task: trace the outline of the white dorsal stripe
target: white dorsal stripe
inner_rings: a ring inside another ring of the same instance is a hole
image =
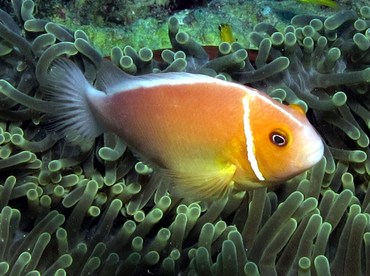
[[[134,77],[125,79],[119,84],[109,88],[109,93],[116,93],[134,90],[142,88],[153,88],[159,86],[166,85],[170,86],[181,85],[188,84],[186,85],[191,85],[199,83],[210,83],[217,84],[221,86],[225,86],[225,90],[229,87],[237,87],[240,89],[244,90],[247,95],[254,96],[259,98],[266,103],[272,108],[278,109],[282,113],[286,115],[289,119],[295,122],[300,126],[303,126],[301,122],[298,120],[291,114],[276,104],[276,101],[262,95],[256,89],[235,83],[222,80],[208,76],[199,74],[195,74],[183,72],[171,72],[167,73],[156,73],[139,76]]]
[[[243,121],[244,125],[244,129],[246,141],[248,160],[250,163],[252,169],[257,178],[261,181],[264,181],[265,179],[259,168],[258,163],[256,159],[254,148],[254,143],[253,134],[250,126],[249,113],[250,115],[249,100],[249,96],[248,95],[243,98],[244,116]]]
[[[139,76],[123,80],[121,83],[110,88],[110,92],[113,93],[129,91],[144,88],[152,88],[165,85],[168,86],[185,85],[183,84],[190,85],[200,83],[210,83],[227,86],[234,85],[233,83],[225,81],[219,79],[204,75],[198,74],[194,74],[182,72],[170,72],[168,73],[156,73]]]

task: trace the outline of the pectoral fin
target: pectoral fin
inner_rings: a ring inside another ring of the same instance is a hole
[[[160,173],[170,178],[173,182],[171,192],[180,197],[185,198],[190,198],[196,200],[221,198],[227,196],[233,188],[234,181],[232,180],[236,169],[235,165],[230,164],[218,170],[207,170],[199,172],[199,168],[196,173],[190,170],[185,172],[178,172],[165,169],[161,169]]]

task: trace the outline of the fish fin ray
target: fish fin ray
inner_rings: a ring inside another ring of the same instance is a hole
[[[200,174],[193,174],[190,172],[179,172],[173,171],[166,169],[160,169],[160,172],[171,179],[172,183],[170,191],[179,197],[186,198],[190,198],[195,200],[208,199],[213,199],[222,198],[226,196],[231,192],[234,183],[232,179],[234,175],[236,169],[234,165],[229,165],[220,170],[210,171],[205,171]]]
[[[208,76],[199,74],[193,74],[185,72],[150,73],[148,74],[133,76],[124,72],[117,66],[110,61],[103,59],[100,64],[98,70],[95,85],[99,90],[105,91],[109,95],[134,90],[140,88],[148,88],[161,85],[171,85],[187,83],[205,82],[207,81],[213,83],[219,81],[218,79]]]
[[[92,139],[100,135],[103,131],[96,121],[88,101],[88,96],[103,95],[103,93],[97,90],[87,81],[79,67],[71,61],[65,58],[59,58],[53,62],[47,74],[40,81],[40,87],[44,94],[45,99],[55,106],[53,113],[44,114],[44,122],[48,131],[54,133],[58,139],[65,138],[70,141],[74,141],[84,139]]]
[[[97,74],[97,78],[95,82],[95,86],[100,90],[104,91],[108,94],[113,94],[120,91],[124,89],[125,80],[129,80],[135,78],[128,74],[123,71],[109,60],[103,59],[100,64],[98,70]]]

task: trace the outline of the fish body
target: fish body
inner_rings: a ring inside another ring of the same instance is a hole
[[[233,31],[231,25],[223,23],[219,25],[220,37],[222,42],[226,42],[231,43],[236,41],[235,37],[234,39]]]
[[[325,6],[333,8],[335,8],[337,7],[337,3],[335,1],[329,0],[297,0],[298,2],[312,4],[318,5]]]
[[[225,196],[233,189],[246,190],[282,182],[311,167],[321,159],[323,154],[323,145],[321,139],[302,112],[294,108],[278,103],[263,93],[251,88],[201,75],[185,73],[160,73],[134,77],[125,74],[108,61],[103,61],[94,87],[87,82],[79,68],[73,62],[62,60],[53,65],[51,73],[43,86],[53,101],[68,102],[67,97],[72,103],[59,107],[54,116],[55,128],[58,132],[85,137],[94,137],[105,131],[114,132],[145,162],[151,165],[164,175],[172,179],[176,191],[183,196],[194,198],[208,198]],[[71,106],[80,107],[75,116],[68,121],[65,112],[71,112]],[[61,87],[58,95],[51,87]],[[79,84],[73,87],[65,83]]]

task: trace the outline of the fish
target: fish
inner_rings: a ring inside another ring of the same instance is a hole
[[[330,8],[335,8],[337,7],[337,3],[335,1],[329,0],[297,0],[298,2],[312,4],[323,6],[332,7]]]
[[[223,23],[219,25],[220,37],[222,42],[226,42],[231,43],[236,41],[235,37],[234,39],[233,31],[231,25],[224,23]]]
[[[185,198],[200,200],[222,198],[236,192],[266,187],[283,182],[315,165],[323,157],[323,143],[321,137],[310,123],[302,110],[279,103],[263,92],[240,84],[202,75],[183,72],[157,73],[135,76],[125,73],[111,62],[105,59],[100,63],[94,85],[88,82],[81,70],[74,62],[66,58],[60,58],[53,62],[46,76],[39,82],[47,100],[56,107],[48,119],[52,131],[69,140],[93,139],[105,132],[114,133],[124,141],[135,155],[163,177],[167,177],[172,183],[170,192]]]

